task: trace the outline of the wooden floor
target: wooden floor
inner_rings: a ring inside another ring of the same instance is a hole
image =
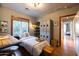
[[[75,46],[73,40],[74,39],[69,38],[71,37],[66,36],[63,41],[61,45],[61,47],[55,47],[55,51],[53,53],[54,56],[76,56],[77,55],[75,51]]]
[[[77,55],[75,51],[70,48],[67,50],[66,50],[62,47],[56,47],[54,52],[53,52],[52,56],[76,56]]]

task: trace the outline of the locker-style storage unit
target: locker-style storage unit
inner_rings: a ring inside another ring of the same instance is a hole
[[[51,45],[51,41],[53,38],[53,20],[41,20],[40,23],[40,38],[45,39],[43,40],[47,40]]]

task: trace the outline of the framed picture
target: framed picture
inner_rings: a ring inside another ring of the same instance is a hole
[[[0,32],[8,32],[8,22],[6,21],[0,21]]]

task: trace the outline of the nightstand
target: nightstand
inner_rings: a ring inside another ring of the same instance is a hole
[[[43,49],[43,54],[46,56],[52,56],[53,53],[55,49],[50,46],[45,46]]]

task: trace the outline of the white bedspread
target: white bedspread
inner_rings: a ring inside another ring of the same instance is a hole
[[[39,53],[41,53],[44,46],[48,45],[50,44],[46,41],[38,42],[36,41],[36,37],[32,37],[34,36],[28,38],[24,38],[20,39],[22,40],[22,43],[20,45],[24,47],[26,49],[28,49],[26,50],[32,54],[32,55],[37,56],[41,54]]]

